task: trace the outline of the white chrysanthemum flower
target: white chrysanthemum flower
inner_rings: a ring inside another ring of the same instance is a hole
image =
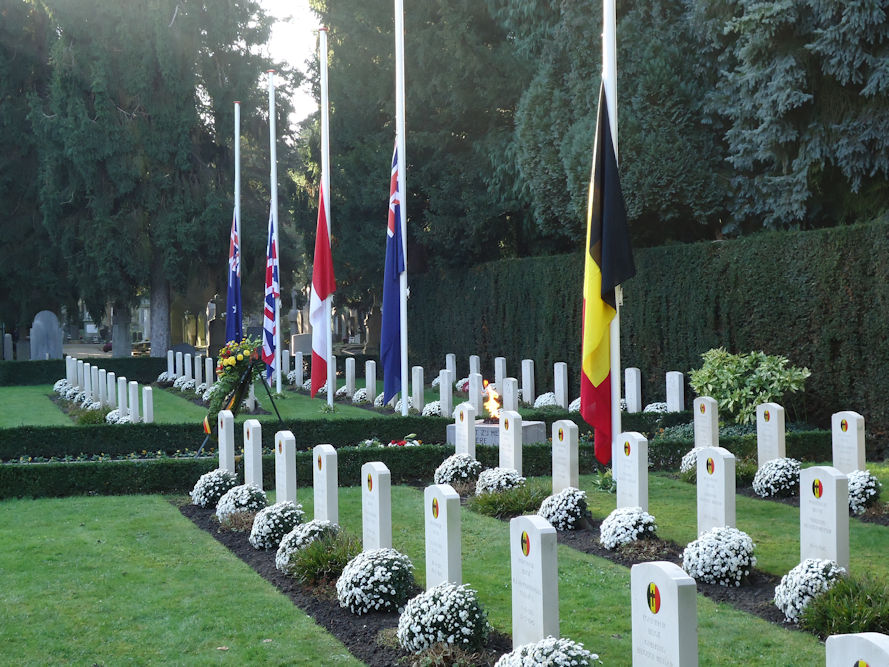
[[[538,515],[544,518],[557,530],[573,530],[577,528],[580,521],[590,515],[586,500],[586,492],[569,486],[557,494],[546,497],[538,511]]]
[[[247,512],[257,512],[268,505],[268,500],[264,491],[253,484],[246,484],[230,488],[220,499],[216,508],[216,515],[220,523],[224,523],[236,514]]]
[[[685,454],[682,458],[680,465],[680,473],[686,473],[695,470],[697,466],[697,452],[703,448],[695,447]]]
[[[278,547],[283,537],[291,531],[301,522],[304,515],[301,505],[295,504],[291,501],[281,501],[260,510],[256,515],[248,540],[255,549],[269,549]]]
[[[478,600],[477,592],[465,586],[446,582],[438,585],[408,601],[399,619],[397,637],[402,648],[413,653],[418,653],[437,643],[455,644],[467,650],[479,649],[486,643],[490,628],[486,615]]]
[[[740,586],[741,580],[750,574],[756,563],[754,552],[755,545],[749,535],[735,528],[726,526],[711,529],[689,544],[683,552],[683,568],[692,578],[708,583],[726,586]]]
[[[534,403],[534,408],[538,408],[558,406],[558,403],[554,392],[545,392],[537,397]]]
[[[806,559],[781,578],[781,582],[775,589],[774,601],[776,605],[784,614],[787,621],[798,623],[805,608],[815,597],[827,591],[838,579],[846,574],[846,570],[832,560],[812,559]]]
[[[190,494],[193,504],[202,507],[215,507],[223,495],[237,484],[237,478],[235,474],[227,470],[221,469],[214,469],[199,478]],[[110,412],[109,416],[117,411]]]
[[[118,409],[114,409],[105,415],[105,419],[106,423],[111,424],[117,424],[120,418],[120,413]]]
[[[375,610],[394,611],[403,605],[407,600],[414,582],[412,573],[413,567],[408,557],[393,549],[377,549],[360,553],[347,564],[336,584],[337,596],[341,607],[348,608],[351,612],[359,615]]]
[[[582,644],[566,638],[557,638],[549,636],[537,642],[520,646],[509,653],[502,655],[494,667],[538,667],[542,665],[563,667],[589,665],[598,660],[598,655],[586,650]]]
[[[428,403],[424,406],[421,414],[425,417],[434,416],[441,416],[441,404],[439,400],[435,400]]]
[[[855,470],[848,474],[849,505],[850,511],[854,514],[858,515],[863,514],[867,507],[876,503],[880,496],[882,486],[879,480],[871,473],[867,470]]]
[[[476,485],[476,495],[499,492],[519,487],[525,485],[526,479],[520,475],[515,469],[495,467],[482,471],[479,476]]]
[[[464,482],[469,482],[477,479],[482,470],[482,464],[465,453],[459,453],[446,458],[438,467],[434,473],[434,484],[450,484]]]
[[[643,410],[643,413],[667,413],[667,402],[654,402],[646,405]]]
[[[352,396],[352,403],[356,405],[360,405],[365,404],[369,402],[367,388],[358,388]]]
[[[607,549],[612,550],[621,545],[630,543],[642,539],[656,537],[657,525],[654,517],[639,507],[621,507],[611,512],[602,523],[600,527],[600,542]]]
[[[792,458],[776,458],[768,461],[761,466],[755,475],[752,485],[754,492],[758,495],[766,498],[778,496],[789,496],[794,495],[799,491],[800,469],[800,462]]]
[[[275,560],[276,568],[284,573],[288,572],[293,555],[298,551],[303,549],[314,541],[328,535],[332,536],[339,533],[339,526],[327,520],[314,520],[297,525],[280,540]]]
[[[578,397],[570,403],[568,407],[568,411],[573,413],[580,412],[580,403],[581,399]]]

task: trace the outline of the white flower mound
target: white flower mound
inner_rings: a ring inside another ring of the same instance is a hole
[[[580,402],[581,400],[579,396],[573,401],[569,404],[568,409],[569,412],[574,413],[580,412]]]
[[[196,386],[194,392],[202,396],[206,392],[209,387],[206,382],[202,382]]]
[[[384,548],[362,552],[347,564],[336,584],[337,596],[340,606],[348,609],[353,613],[359,615],[373,611],[395,611],[407,601],[413,583],[412,564],[408,557],[393,549]]]
[[[53,386],[53,391],[63,397],[67,391],[71,388],[71,386],[67,379],[63,378],[55,382]]]
[[[216,512],[217,518],[222,524],[236,514],[244,512],[257,512],[268,505],[268,500],[264,491],[252,484],[246,484],[231,488],[221,497],[217,505]]]
[[[237,485],[237,478],[235,474],[229,471],[217,468],[203,475],[199,478],[190,494],[193,504],[202,507],[213,507],[217,505],[221,497],[228,491]],[[118,411],[114,410],[105,418],[107,419]]]
[[[380,408],[384,406],[383,398],[384,400],[384,393],[380,393],[374,400],[374,406]]]
[[[64,397],[66,400],[73,401],[78,394],[78,389],[73,386],[68,388],[66,392],[64,393]]]
[[[358,388],[352,396],[352,404],[359,405],[366,404],[369,402],[367,388]]]
[[[351,396],[348,391],[348,387],[344,385],[344,386],[339,388],[334,394],[335,398],[347,398]]]
[[[181,390],[184,384],[188,381],[185,375],[182,375],[177,377],[173,383],[173,387]]]
[[[303,549],[314,541],[328,535],[333,536],[339,533],[339,526],[327,520],[313,520],[306,523],[300,524],[295,527],[281,539],[276,555],[275,564],[277,569],[286,573],[289,569],[292,557],[298,551]]]
[[[172,376],[165,371],[160,373],[156,381],[157,383],[162,384],[167,384],[171,382],[175,379],[175,376]]]
[[[598,655],[586,650],[582,644],[566,638],[557,638],[550,636],[538,642],[517,647],[512,652],[502,655],[494,667],[537,667],[542,665],[563,666],[573,666],[590,665],[598,660]]]
[[[278,547],[283,537],[291,531],[301,522],[304,515],[301,505],[295,504],[291,501],[282,501],[261,509],[256,516],[248,540],[255,549],[269,549]]]
[[[780,584],[775,588],[775,604],[784,614],[787,621],[798,623],[805,608],[812,599],[825,592],[841,577],[846,575],[846,570],[832,560],[812,559],[806,559],[781,578]]]
[[[469,379],[467,376],[456,381],[454,387],[455,391],[462,392],[468,392],[469,386]]]
[[[536,408],[550,407],[559,406],[554,392],[547,392],[538,396],[535,401],[533,407]]]
[[[437,416],[441,416],[441,404],[439,400],[435,400],[428,403],[424,406],[421,415],[425,417]]]
[[[873,504],[879,498],[882,486],[878,479],[867,470],[855,470],[848,475],[849,502],[850,511],[854,514],[858,515],[863,514],[867,507]]]
[[[288,372],[286,377],[288,385],[295,385],[298,378],[297,370],[293,370]]]
[[[467,482],[477,479],[482,470],[482,464],[465,453],[459,453],[449,457],[442,462],[434,472],[434,484],[449,484]]]
[[[409,600],[399,618],[397,637],[402,648],[413,653],[419,653],[437,643],[453,644],[468,650],[479,649],[486,643],[490,630],[486,615],[479,602],[476,592],[466,586],[445,582]]]
[[[538,511],[538,515],[544,518],[557,530],[573,530],[577,528],[580,521],[589,514],[586,500],[587,496],[586,492],[569,486],[557,494],[546,497]]]
[[[440,386],[440,376],[436,375],[433,379],[430,385],[432,389],[433,388]]]
[[[402,398],[399,398],[394,407],[395,412],[400,413],[402,409]],[[412,397],[408,396],[407,399],[407,406],[409,411],[414,408]]]
[[[752,486],[755,493],[764,498],[795,495],[799,491],[800,469],[800,462],[792,458],[776,458],[768,461],[761,466],[755,475]]]
[[[686,473],[696,469],[697,463],[697,453],[701,448],[695,447],[684,455],[680,464],[680,473]]]
[[[666,402],[656,402],[646,405],[643,410],[643,413],[667,413],[668,411]]]
[[[654,517],[638,507],[624,507],[615,509],[602,523],[600,527],[600,542],[605,548],[612,550],[621,545],[628,544],[640,539],[656,537],[657,526]]]
[[[740,586],[742,578],[749,575],[756,563],[754,552],[755,545],[749,535],[735,528],[726,526],[712,529],[687,545],[683,553],[683,569],[693,578],[707,583],[725,586]]]
[[[496,467],[487,469],[480,473],[479,477],[476,484],[476,495],[500,492],[519,487],[525,485],[526,479],[513,469]]]

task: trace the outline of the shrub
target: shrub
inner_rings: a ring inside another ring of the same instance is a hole
[[[334,583],[344,570],[345,566],[362,551],[361,541],[357,537],[341,532],[322,535],[291,555],[288,573],[303,583],[311,585]]]
[[[591,516],[587,506],[586,493],[576,488],[568,487],[557,494],[549,496],[541,504],[537,514],[545,519],[557,530],[575,530],[581,521]]]
[[[201,476],[196,483],[190,494],[193,504],[202,507],[215,507],[224,494],[237,485],[237,478],[235,474],[229,471],[217,468]]]
[[[490,629],[486,614],[479,602],[476,592],[466,586],[445,582],[409,600],[399,618],[397,636],[401,647],[412,653],[418,653],[437,643],[455,644],[465,649],[480,649],[486,644]]]
[[[289,572],[289,566],[295,553],[300,550],[305,548],[314,541],[326,536],[334,536],[339,533],[339,526],[326,520],[313,520],[306,523],[297,525],[280,540],[275,560],[276,568],[283,572]]]
[[[482,471],[479,475],[476,485],[476,494],[480,495],[498,492],[516,488],[525,484],[526,480],[515,469],[495,467]]]
[[[613,469],[611,468],[596,470],[591,483],[592,487],[597,490],[612,494],[616,494],[617,488],[617,483],[613,476]]]
[[[838,580],[825,592],[811,600],[802,612],[799,625],[824,639],[830,635],[851,633],[870,632],[889,633],[889,584],[866,575],[862,577],[843,577]]]
[[[614,509],[602,523],[600,527],[600,543],[607,549],[612,550],[622,545],[631,543],[641,539],[647,539],[656,537],[657,525],[654,517],[638,507],[625,507]]]
[[[433,478],[435,484],[448,484],[462,486],[472,485],[474,487],[482,470],[482,463],[464,453],[459,453],[451,456],[446,459],[436,468]]]
[[[756,562],[754,551],[755,546],[751,538],[744,532],[732,527],[725,526],[712,529],[687,545],[683,553],[683,569],[693,578],[707,583],[725,586],[740,586],[741,580],[749,575]]]
[[[782,577],[781,581],[775,590],[775,604],[784,614],[787,621],[795,623],[799,622],[803,612],[813,599],[827,591],[841,578],[846,574],[846,570],[833,561],[818,559],[806,559]]]
[[[264,491],[253,484],[246,484],[230,488],[220,499],[216,508],[216,517],[223,526],[233,526],[237,515],[244,514],[254,514],[268,505],[268,500]]]
[[[264,549],[277,548],[284,536],[302,521],[304,514],[301,505],[295,504],[291,501],[282,501],[262,509],[256,514],[248,540],[255,549]]]
[[[755,493],[763,498],[776,497],[787,497],[795,495],[799,491],[800,469],[800,462],[792,458],[776,458],[768,461],[758,470],[753,480],[752,486]]]
[[[557,638],[550,636],[538,642],[517,647],[511,652],[502,656],[497,662],[495,667],[534,667],[542,665],[561,665],[570,666],[590,665],[598,660],[598,655],[590,652],[584,648],[582,644],[566,638]]]
[[[536,513],[541,504],[547,498],[547,492],[543,489],[535,486],[531,487],[524,485],[498,492],[491,492],[473,496],[468,502],[469,509],[478,513],[497,518],[504,519],[532,513]]]
[[[385,548],[362,552],[348,562],[336,584],[337,597],[341,607],[347,608],[353,613],[359,615],[373,611],[395,611],[406,602],[414,585],[412,572],[413,567],[408,557],[393,549]]]
[[[878,479],[867,470],[855,470],[848,475],[849,506],[851,513],[860,515],[864,513],[867,508],[877,503],[879,499],[882,486]]]

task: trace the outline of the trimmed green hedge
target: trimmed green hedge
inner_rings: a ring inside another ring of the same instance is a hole
[[[66,377],[65,360],[9,361],[0,361],[0,386],[51,384]],[[103,357],[85,361],[98,363],[100,368],[143,384],[154,382],[161,373],[166,370],[166,358],[133,357],[107,358]]]

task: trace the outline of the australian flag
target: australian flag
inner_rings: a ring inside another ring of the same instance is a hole
[[[241,289],[241,262],[239,222],[236,211],[233,216],[230,239],[228,282],[227,297],[227,308],[225,317],[226,323],[226,341],[241,341],[243,337],[242,320]]]
[[[401,231],[400,197],[398,187],[398,159],[396,146],[392,162],[383,291],[381,338],[381,361],[384,384],[384,404],[389,402],[395,394],[401,392],[401,358],[400,277],[405,269],[403,243]]]
[[[278,256],[275,238],[275,219],[274,212],[270,212],[268,246],[265,285],[262,357],[267,369],[266,373],[267,381],[271,381],[272,376],[277,362],[275,346],[276,320],[276,305],[280,295],[280,291],[278,267]]]

